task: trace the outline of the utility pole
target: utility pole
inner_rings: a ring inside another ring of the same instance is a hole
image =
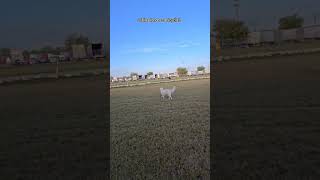
[[[239,12],[240,2],[239,1],[241,0],[234,0],[235,15],[236,22],[237,21],[239,21]]]
[[[57,58],[56,63],[56,77],[58,80],[59,76],[59,59],[61,58]]]

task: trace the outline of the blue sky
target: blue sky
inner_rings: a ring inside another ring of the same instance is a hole
[[[257,30],[262,29],[277,28],[279,18],[284,16],[291,15],[296,12],[303,17],[305,21],[305,25],[309,25],[313,23],[313,16],[314,14],[318,16],[318,23],[320,23],[320,0],[267,0],[269,1],[261,0],[240,0],[240,19],[246,22],[247,25],[249,25],[250,29],[256,28]],[[233,5],[233,0],[213,0],[213,6],[215,18],[234,18],[235,12]]]
[[[26,49],[43,47],[47,45],[58,46],[64,45],[64,41],[67,36],[68,35],[74,32],[82,33],[88,36],[91,41],[106,41],[107,36],[107,0],[30,0],[26,1],[20,0],[2,0],[0,8],[0,20],[1,24],[0,33],[0,48],[4,47],[13,48],[26,48]]]
[[[133,72],[144,74],[150,71],[155,72],[167,72],[174,71],[177,67],[181,66],[193,69],[200,65],[208,66],[210,62],[210,41],[209,37],[210,27],[210,0],[199,1],[167,0],[158,1],[152,0],[111,0],[110,11],[110,63],[111,75],[116,76],[121,76],[128,75]],[[137,22],[137,18],[181,18],[181,23],[143,23]]]

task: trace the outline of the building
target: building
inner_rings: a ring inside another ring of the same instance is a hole
[[[320,37],[320,25],[312,25],[308,26],[304,26],[303,28],[304,34],[304,39],[319,39]]]
[[[104,57],[103,50],[103,44],[101,43],[92,43],[88,45],[87,50],[87,57],[90,58],[100,58]]]
[[[113,77],[111,81],[114,82],[118,82],[118,78],[117,77]]]
[[[124,78],[123,77],[119,77],[118,80],[120,82],[124,82]]]
[[[23,52],[23,50],[19,49],[11,49],[10,52],[11,59],[11,63],[22,63],[20,62],[24,61]]]
[[[178,77],[179,76],[177,72],[172,72],[174,73],[169,73],[169,75],[167,76],[172,77]]]
[[[49,52],[48,57],[49,62],[54,63],[60,60],[60,59],[59,55],[51,54]]]
[[[6,58],[8,57],[2,56],[0,56],[0,64],[6,64]]]
[[[167,78],[170,76],[166,73],[162,73],[160,75],[159,73],[159,77],[162,79]]]
[[[132,78],[133,82],[134,81],[138,80],[138,76],[137,75],[133,75]]]
[[[30,58],[29,63],[32,64],[38,63],[40,60],[40,55],[38,54],[30,54]]]
[[[138,80],[144,80],[145,76],[143,75],[138,75]]]
[[[205,73],[204,70],[202,71],[197,71],[197,75],[203,75]]]
[[[153,75],[148,75],[147,79],[156,79],[156,74],[151,74]]]
[[[49,61],[48,53],[44,53],[40,54],[39,58],[39,62],[42,63],[48,63]]]
[[[101,43],[93,43],[92,45],[91,43],[92,49],[92,51],[93,57],[97,58],[101,58],[104,57],[103,50],[103,44]]]
[[[75,44],[73,45],[72,46],[72,57],[73,59],[77,59],[78,60],[87,58],[87,52],[84,44]]]

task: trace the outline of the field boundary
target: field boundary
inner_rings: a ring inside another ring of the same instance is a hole
[[[312,48],[308,49],[303,49],[293,50],[277,51],[257,53],[252,53],[244,55],[226,56],[220,56],[215,58],[214,61],[215,62],[222,62],[232,60],[246,60],[256,58],[254,59],[261,58],[271,57],[280,56],[287,56],[303,54],[307,54],[318,53],[320,52],[320,48]]]
[[[31,81],[35,80],[48,79],[54,79],[73,78],[80,77],[95,76],[102,75],[107,73],[107,70],[103,69],[97,69],[95,70],[79,71],[75,72],[59,73],[58,78],[56,74],[57,73],[44,73],[29,75],[14,76],[2,78],[0,78],[0,85],[2,84],[6,84],[13,83]]]
[[[111,90],[113,88],[124,88],[129,87],[142,86],[154,84],[167,83],[183,81],[197,80],[204,79],[210,79],[210,76],[206,76],[204,77],[200,77],[186,78],[182,79],[168,80],[161,81],[149,82],[144,82],[131,84],[117,85],[110,85]]]

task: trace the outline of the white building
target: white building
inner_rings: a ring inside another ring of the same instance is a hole
[[[23,50],[19,49],[12,49],[10,50],[11,60],[14,62],[18,60],[23,61],[24,57],[23,56]]]
[[[54,63],[58,61],[59,59],[59,55],[51,54],[49,52],[48,57],[49,61],[52,63]]]
[[[131,77],[133,81],[136,81],[138,78],[138,76],[136,75],[134,75]]]
[[[85,46],[82,44],[76,44],[72,45],[72,57],[75,59],[83,59],[87,57]]]
[[[167,76],[172,77],[178,77],[179,76],[177,72],[172,72],[174,73],[169,73],[169,75]]]
[[[159,76],[162,80],[163,79],[168,77],[170,76],[166,73],[160,73]]]
[[[204,74],[204,70],[202,71],[197,71],[198,76],[199,75],[203,75]]]
[[[117,77],[113,77],[112,80],[112,82],[118,82],[118,78]]]

